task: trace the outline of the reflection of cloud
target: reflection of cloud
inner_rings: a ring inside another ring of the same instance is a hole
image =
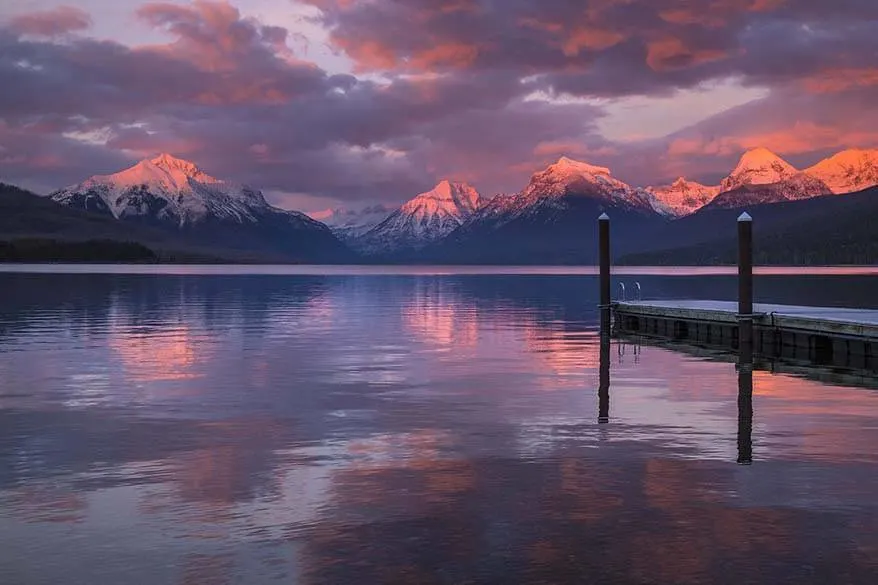
[[[878,462],[878,455],[875,450],[874,413],[878,411],[878,393],[860,388],[830,387],[818,382],[756,370],[754,374],[755,418],[758,428],[775,430],[763,439],[764,449],[770,449],[775,445],[781,447],[788,458],[794,453],[799,457],[814,460],[822,459],[852,461],[856,460],[872,463]]]
[[[40,523],[44,522],[61,523],[79,522],[84,519],[88,508],[88,502],[85,493],[74,491],[71,487],[67,489],[49,484],[31,483],[31,484],[4,494],[0,499],[4,509],[12,511],[14,515],[29,523]]]
[[[234,558],[230,555],[213,555],[189,554],[184,558],[183,575],[179,585],[223,585],[231,582],[231,578]]]
[[[352,520],[361,520],[383,514],[393,515],[398,508],[445,501],[449,496],[473,488],[472,471],[468,462],[452,459],[450,454],[454,448],[455,438],[447,431],[436,429],[420,429],[415,431],[377,435],[349,441],[344,448],[346,460],[343,464],[334,466],[331,475],[330,498],[345,507],[341,511]],[[416,474],[424,480],[406,491],[405,496],[387,497],[393,493],[383,487],[386,475],[406,476]]]
[[[411,432],[377,435],[362,439],[351,440],[347,445],[347,450],[354,467],[365,468],[376,467],[380,468],[395,467],[418,467],[423,463],[442,458],[442,453],[453,447],[453,439],[447,431],[432,429],[419,429]]]
[[[141,503],[141,509],[148,513],[170,512],[181,521],[181,525],[192,532],[187,535],[199,538],[225,538],[234,527],[231,521],[241,515],[241,506],[248,506],[261,498],[275,498],[282,490],[282,476],[274,470],[278,462],[275,453],[275,446],[283,443],[285,429],[280,421],[267,418],[246,418],[233,420],[203,422],[198,425],[196,436],[204,435],[209,443],[196,442],[192,449],[176,454],[166,462],[166,480],[171,490],[148,495]]]
[[[408,577],[435,574],[429,569],[441,566],[496,582],[646,582],[668,584],[713,582],[723,567],[733,567],[741,581],[756,581],[763,569],[760,563],[769,559],[781,567],[799,563],[803,551],[818,544],[818,533],[798,530],[805,511],[732,505],[727,494],[711,489],[735,480],[735,466],[704,467],[704,462],[658,457],[628,458],[620,465],[578,454],[529,460],[433,460],[430,465],[353,467],[334,474],[332,506],[318,524],[308,528],[300,562],[310,582],[407,582]],[[854,561],[849,565],[856,573],[867,569],[866,563]],[[424,554],[425,535],[429,535],[429,554]],[[615,452],[624,457],[627,449]]]

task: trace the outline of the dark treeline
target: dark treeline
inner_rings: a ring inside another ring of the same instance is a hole
[[[830,223],[821,229],[817,226],[807,226],[800,232],[783,232],[758,236],[754,240],[754,262],[760,265],[812,266],[819,265],[870,265],[878,263],[878,219],[865,217],[860,225],[838,226],[838,230]],[[724,239],[686,247],[627,255],[618,260],[621,265],[734,265],[737,261],[737,245],[735,239]]]
[[[48,239],[18,239],[9,241],[0,241],[0,262],[156,262],[160,259],[155,252],[140,243],[109,240],[63,241]]]
[[[757,264],[802,266],[811,265],[878,265],[878,188],[872,188],[857,194],[821,197],[809,200],[758,206],[749,210],[754,219],[754,259]],[[664,243],[664,249],[643,251],[625,255],[618,260],[621,265],[696,265],[735,264],[737,260],[736,215],[742,210],[725,210],[719,212],[707,211],[673,222],[671,229],[652,239]]]

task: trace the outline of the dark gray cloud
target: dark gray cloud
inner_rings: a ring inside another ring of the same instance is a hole
[[[335,45],[349,53],[364,70],[405,71],[513,70],[530,78],[532,88],[579,95],[609,97],[664,94],[712,80],[739,77],[746,83],[772,86],[825,75],[838,70],[874,69],[878,40],[878,4],[867,0],[586,0],[436,0],[352,2],[337,0],[309,0],[323,10],[321,21],[331,28]]]
[[[871,113],[878,86],[878,3],[868,0],[627,0],[375,0],[308,0],[322,10],[320,21],[330,29],[332,43],[356,62],[355,75],[334,75],[301,59],[288,46],[288,30],[243,17],[231,4],[201,0],[188,5],[160,2],[144,4],[136,11],[141,20],[171,36],[170,43],[133,47],[71,34],[89,25],[88,15],[75,10],[21,16],[0,29],[0,177],[49,190],[99,172],[109,172],[162,150],[192,159],[212,174],[279,192],[328,197],[341,202],[399,201],[446,177],[468,180],[487,193],[517,189],[539,167],[565,154],[612,167],[621,178],[641,185],[685,173],[701,178],[716,175],[745,148],[758,142],[802,160],[840,146],[878,144],[878,119]],[[600,135],[595,124],[607,113],[596,99],[666,95],[710,81],[731,79],[770,90],[767,97],[658,140],[616,145]],[[558,94],[573,94],[590,100],[557,101]]]
[[[171,33],[176,39],[167,45],[132,48],[111,42],[76,37],[59,43],[25,37],[10,29],[0,31],[0,79],[9,90],[0,95],[4,149],[18,154],[0,159],[0,170],[7,179],[21,180],[48,190],[95,172],[109,172],[107,161],[120,164],[164,150],[192,158],[211,173],[275,190],[323,195],[342,200],[398,200],[427,187],[441,176],[458,173],[477,178],[472,166],[463,174],[454,164],[478,150],[493,149],[492,166],[503,165],[505,147],[516,143],[523,157],[534,139],[556,133],[570,125],[563,110],[521,102],[522,84],[514,72],[495,71],[430,77],[397,78],[388,83],[361,80],[349,75],[332,75],[295,57],[285,45],[286,30],[243,19],[230,5],[201,2],[191,7],[150,3],[139,10],[141,17]],[[595,108],[575,107],[578,117],[597,115]]]

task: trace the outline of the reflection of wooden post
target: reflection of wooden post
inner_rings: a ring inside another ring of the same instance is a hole
[[[606,423],[609,421],[609,396],[610,374],[610,355],[611,343],[608,323],[602,323],[600,337],[599,387],[598,391],[599,401],[599,410],[598,423]]]
[[[738,228],[738,283],[739,287],[738,298],[739,347],[742,363],[752,363],[753,333],[753,280],[752,217],[744,211],[737,220]]]
[[[752,364],[740,363],[738,370],[738,454],[737,463],[742,464],[752,464],[752,430],[753,408],[752,402],[753,384],[753,375]]]

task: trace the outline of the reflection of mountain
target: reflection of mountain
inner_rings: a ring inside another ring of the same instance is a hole
[[[562,157],[558,162],[533,175],[528,185],[516,195],[497,195],[446,237],[431,248],[425,249],[422,259],[454,264],[592,264],[595,259],[596,218],[604,211],[613,217],[618,242],[627,242],[629,238],[622,234],[634,237],[645,227],[665,223],[664,218],[654,209],[654,197],[644,190],[632,187],[613,177],[609,169]]]
[[[87,514],[89,505],[86,495],[71,488],[55,485],[50,482],[32,482],[0,499],[7,510],[13,511],[13,515],[25,522],[32,523],[46,522],[55,523],[74,523],[83,521]]]
[[[137,382],[147,382],[191,380],[204,375],[203,371],[195,370],[200,360],[198,354],[203,352],[207,344],[198,340],[188,326],[180,326],[140,333],[131,333],[113,332],[107,343],[118,354],[130,380]]]
[[[418,338],[438,346],[459,349],[475,345],[478,337],[478,314],[472,306],[467,306],[456,292],[443,286],[441,281],[432,280],[418,281],[410,298],[401,308],[403,325]]]
[[[813,582],[840,574],[865,583],[875,567],[866,551],[874,540],[869,467],[874,461],[871,395],[794,380],[773,387],[757,373],[754,468],[735,467],[735,373],[730,364],[686,361],[666,351],[648,348],[636,364],[612,351],[612,417],[598,426],[594,282],[588,277],[123,277],[38,277],[47,305],[25,298],[28,285],[2,316],[16,321],[0,350],[0,509],[33,524],[23,526],[41,546],[64,549],[52,566],[82,565],[82,550],[151,550],[182,579],[215,581],[263,570],[289,583],[427,582],[519,582],[668,583]],[[137,357],[151,335],[161,352],[141,359],[167,362],[170,373],[197,371],[199,377],[155,379],[137,368],[113,368],[118,353]],[[116,390],[98,404],[72,401],[95,379]],[[69,528],[103,541],[71,537],[46,528],[40,515],[83,523]],[[0,536],[18,538],[22,526],[0,523]],[[674,286],[657,277],[647,290]],[[25,283],[27,278],[0,276],[1,283]],[[25,388],[38,372],[39,389]],[[842,416],[848,426],[823,422]]]
[[[279,286],[278,277],[258,276],[243,278],[231,276],[204,276],[81,274],[11,274],[0,274],[0,284],[4,291],[3,302],[0,306],[0,342],[5,335],[26,334],[39,315],[49,311],[74,338],[91,333],[104,332],[109,325],[114,333],[135,334],[149,332],[151,327],[161,324],[155,331],[178,329],[183,322],[191,328],[221,330],[235,326],[264,327],[276,322],[276,313],[284,307],[310,301],[326,291],[325,277],[298,277]]]
[[[133,223],[147,225],[172,233],[178,238],[194,244],[213,247],[220,252],[252,253],[254,257],[296,262],[321,262],[348,261],[353,258],[349,251],[331,232],[328,227],[300,213],[276,208],[268,204],[261,191],[246,186],[232,184],[207,175],[193,163],[163,154],[155,158],[143,160],[132,167],[111,175],[92,177],[81,183],[56,192],[50,197],[58,204]]]
[[[560,376],[582,376],[597,369],[599,364],[599,349],[597,331],[585,331],[581,332],[569,331],[557,326],[553,327],[541,327],[535,323],[532,327],[525,329],[525,337],[528,350],[533,352],[534,357],[543,362],[555,373]]]

